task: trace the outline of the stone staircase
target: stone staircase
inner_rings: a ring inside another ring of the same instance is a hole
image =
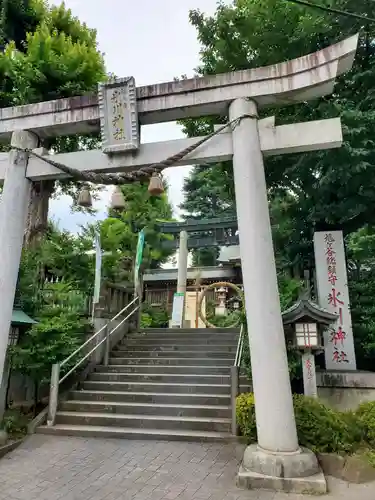
[[[41,426],[37,429],[38,433],[85,436],[134,438],[143,439],[147,438],[175,440],[222,440],[231,436],[230,369],[234,362],[239,334],[239,330],[201,329],[176,330],[162,329],[152,329],[136,334],[130,334],[112,351],[108,366],[99,365],[78,390],[71,391],[68,399],[60,403],[54,427]],[[240,377],[242,391],[249,390],[246,379]]]

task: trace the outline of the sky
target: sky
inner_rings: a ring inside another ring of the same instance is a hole
[[[194,69],[199,63],[199,45],[196,35],[196,31],[189,23],[188,16],[189,10],[198,8],[206,14],[211,14],[216,10],[217,0],[140,0],[136,1],[122,0],[65,0],[66,6],[72,9],[73,14],[90,27],[97,29],[99,48],[105,55],[106,69],[120,77],[134,76],[137,86],[159,83],[173,80],[174,77],[184,75],[193,76]],[[63,228],[76,233],[80,226],[92,221],[93,217],[80,213],[70,213],[71,199],[64,196],[50,202],[50,216]],[[166,169],[164,173],[169,185],[169,197],[174,209],[175,216],[182,217],[178,207],[183,200],[183,179],[189,174],[190,166]],[[183,137],[182,129],[175,123],[148,125],[142,127],[142,142],[152,142],[177,139]],[[99,211],[94,218],[105,218],[111,192],[106,191],[94,207]],[[59,5],[61,1],[52,1],[49,3]]]

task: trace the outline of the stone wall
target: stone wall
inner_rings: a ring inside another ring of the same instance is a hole
[[[348,372],[339,371],[323,371],[317,373],[318,397],[330,406],[340,410],[355,410],[362,402],[371,401],[375,401],[375,372],[347,371]]]

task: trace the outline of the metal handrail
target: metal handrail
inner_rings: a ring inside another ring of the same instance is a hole
[[[239,367],[241,364],[243,348],[244,332],[243,324],[241,324],[240,333],[237,346],[236,355],[234,363],[234,366]]]
[[[131,306],[141,299],[137,296],[118,313],[112,318],[99,330],[69,356],[60,363],[55,363],[52,367],[50,387],[49,407],[47,419],[47,425],[54,426],[58,403],[59,386],[63,382],[87,359],[106,341],[105,358],[105,364],[108,364],[108,359],[110,347],[110,338],[115,331],[119,328],[141,307],[141,303],[135,306],[129,314],[117,325],[109,332],[109,325],[120,316]],[[104,330],[106,333],[103,339],[97,344],[84,356],[60,379],[60,369],[86,346],[96,338]]]
[[[132,301],[128,304],[118,313],[112,318],[111,317],[110,321],[94,334],[83,344],[64,360],[60,363],[60,368],[62,367],[68,362],[85,347],[91,342],[102,332],[106,329],[111,322],[115,320],[125,312],[130,306],[136,302],[139,298],[137,295]]]
[[[82,358],[77,362],[75,366],[64,375],[59,381],[59,386],[63,382],[92,354],[105,342],[109,342],[108,341],[113,333],[139,309],[140,305],[138,305],[124,319],[112,330],[92,349]],[[107,327],[113,319],[105,326]],[[61,369],[61,363],[60,366]]]
[[[236,401],[239,394],[239,374],[242,357],[244,340],[244,328],[242,323],[241,325],[240,332],[237,347],[235,359],[233,366],[231,368],[231,375],[230,379],[231,385],[231,429],[234,436],[238,436],[238,428],[236,416]]]

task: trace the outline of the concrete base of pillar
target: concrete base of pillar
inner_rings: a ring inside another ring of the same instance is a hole
[[[245,451],[244,457],[238,473],[237,481],[237,485],[242,488],[251,489],[258,488],[303,494],[323,494],[327,492],[327,487],[325,478],[320,468],[316,456],[309,450],[302,447],[299,453],[283,454],[272,454],[264,451],[255,444],[247,447]]]

